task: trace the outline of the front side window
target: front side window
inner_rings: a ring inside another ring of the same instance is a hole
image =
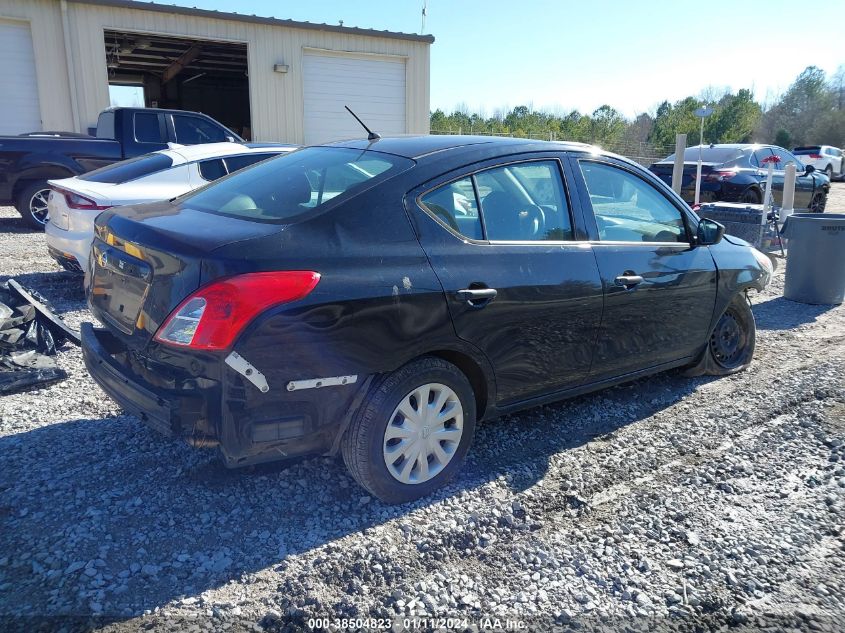
[[[762,169],[766,169],[769,163],[775,161],[776,159],[769,148],[761,148],[753,152],[751,160],[752,165]]]
[[[803,164],[791,154],[785,150],[778,148],[774,148],[773,151],[777,159],[775,165],[775,169],[780,170],[785,170],[787,166],[791,164],[794,165],[799,172],[804,170]]]
[[[625,170],[608,164],[583,160],[578,162],[588,190],[599,233],[599,238],[603,241],[646,242],[669,242],[676,243],[689,241],[682,212],[665,197],[656,187]]]
[[[221,128],[204,119],[194,116],[174,115],[173,119],[176,138],[176,142],[185,145],[200,144],[216,142],[223,142],[227,140],[225,133]]]
[[[266,222],[288,222],[308,212],[322,207],[334,199],[347,199],[377,183],[411,167],[414,161],[396,156],[374,152],[330,147],[311,147],[288,153],[237,172],[183,198],[184,203],[205,212]]]

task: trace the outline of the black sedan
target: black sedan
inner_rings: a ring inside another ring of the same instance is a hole
[[[796,165],[795,209],[807,209],[812,212],[822,212],[825,208],[830,187],[830,180],[811,166],[807,167],[799,159],[781,147],[767,145],[737,144],[720,144],[701,147],[690,147],[685,150],[681,196],[689,203],[694,203],[697,164],[700,150],[702,163],[702,176],[700,190],[700,202],[704,203],[720,201],[756,204],[762,203],[769,162],[774,165],[772,188],[772,196],[776,205],[781,205],[786,167],[790,164]],[[671,186],[671,182],[675,153],[650,166],[650,170]]]
[[[728,374],[748,367],[754,350],[755,326],[745,292],[765,287],[772,273],[768,259],[745,243],[725,235],[719,224],[698,218],[664,183],[631,161],[583,145],[508,139],[432,136],[345,142],[302,149],[224,178],[203,189],[172,201],[106,211],[98,217],[87,284],[89,304],[104,328],[83,325],[83,353],[90,374],[120,405],[166,435],[183,437],[195,445],[218,446],[228,467],[309,454],[340,454],[362,487],[387,502],[405,502],[429,493],[451,478],[465,459],[477,421],[682,366],[692,373]]]

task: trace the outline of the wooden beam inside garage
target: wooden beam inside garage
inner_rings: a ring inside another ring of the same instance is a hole
[[[202,46],[198,43],[193,45],[176,60],[169,65],[164,71],[162,78],[162,84],[166,84],[174,78],[188,65],[195,60],[202,50]]]

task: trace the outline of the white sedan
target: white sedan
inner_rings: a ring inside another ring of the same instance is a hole
[[[230,173],[258,162],[294,150],[296,146],[276,144],[244,144],[224,142],[189,146],[176,146],[117,163],[74,177],[49,181],[51,191],[48,200],[48,220],[45,231],[49,253],[65,269],[78,272],[86,272],[93,235],[94,220],[101,211],[112,207],[171,199],[195,189]]]

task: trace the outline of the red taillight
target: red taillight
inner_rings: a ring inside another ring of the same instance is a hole
[[[112,207],[98,205],[95,201],[70,191],[56,187],[52,188],[58,195],[63,195],[69,208],[87,210],[105,210]]]
[[[819,154],[809,154],[809,158],[814,159],[821,159],[823,155]]]
[[[733,170],[723,170],[721,171],[713,171],[709,173],[705,177],[705,179],[711,181],[723,181],[731,178],[736,176],[737,172]]]
[[[223,279],[202,287],[187,298],[171,313],[156,333],[155,340],[167,344],[205,350],[224,350],[230,347],[244,328],[260,313],[273,306],[301,299],[309,294],[320,280],[320,274],[312,271],[282,271],[249,273]]]

